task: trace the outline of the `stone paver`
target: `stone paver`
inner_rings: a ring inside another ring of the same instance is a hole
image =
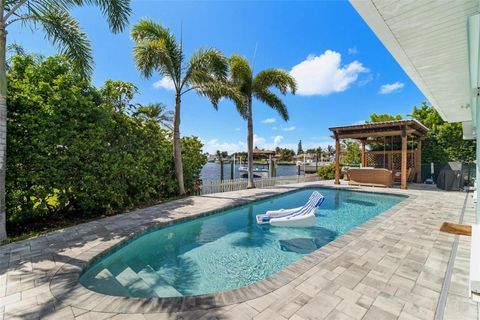
[[[192,197],[80,225],[0,247],[0,319],[250,319],[433,319],[436,309],[454,239],[453,235],[439,233],[439,227],[443,221],[458,221],[467,194],[459,192],[445,192],[414,185],[408,190],[391,189],[353,188],[360,191],[402,194],[410,196],[393,208],[372,219],[314,252],[270,278],[248,287],[201,298],[190,297],[177,299],[136,299],[107,296],[87,290],[77,283],[78,275],[94,258],[99,257],[139,232],[177,221],[197,217],[260,198],[304,187],[319,185],[334,187],[330,182],[297,184],[269,189],[260,189]],[[445,319],[479,319],[479,306],[468,298],[468,279],[469,239],[461,236],[445,308]],[[465,223],[472,223],[474,218],[474,205],[469,197],[465,212]]]

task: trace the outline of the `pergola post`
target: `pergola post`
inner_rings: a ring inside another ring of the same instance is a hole
[[[417,183],[421,183],[422,181],[421,163],[422,143],[422,139],[418,139],[417,142],[417,146],[415,158],[415,163],[417,178],[416,176],[416,181]]]
[[[407,135],[406,128],[404,125],[402,128],[401,141],[402,139],[401,146],[401,184],[400,188],[403,189],[407,189]]]
[[[335,182],[333,183],[338,184],[340,184],[340,164],[339,166],[340,158],[340,141],[337,133],[335,133]]]
[[[366,141],[367,140],[363,139],[361,141],[361,165],[362,167],[366,167],[367,166],[366,162],[365,145]]]

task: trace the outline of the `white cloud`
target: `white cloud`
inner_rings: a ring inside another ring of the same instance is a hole
[[[366,120],[360,120],[358,121],[357,121],[353,124],[355,125],[359,125],[367,123],[366,122]]]
[[[293,131],[297,128],[294,126],[289,126],[291,127],[286,127],[281,130],[288,132],[291,131]]]
[[[279,135],[278,135],[274,137],[273,140],[273,147],[276,148],[284,138],[283,136]]]
[[[239,152],[243,152],[247,150],[247,147],[245,142],[240,141],[236,143],[226,142],[221,142],[220,143],[218,139],[213,139],[206,142],[204,142],[203,151],[208,153],[213,154],[218,150],[222,151],[226,151],[229,153]]]
[[[402,89],[405,85],[405,84],[398,81],[395,82],[390,84],[385,84],[380,87],[379,94],[389,94]]]
[[[351,48],[348,48],[348,54],[353,55],[358,53],[358,50],[356,46],[355,46]]]
[[[278,128],[275,126],[274,125],[271,129],[273,130],[277,130]]]
[[[358,82],[358,86],[364,86],[370,82],[374,79],[374,76],[370,73],[369,73],[364,77],[359,79]]]
[[[365,67],[359,61],[354,61],[346,65],[341,66],[341,54],[331,50],[327,50],[319,56],[309,55],[306,60],[294,66],[289,73],[296,79],[298,88],[297,93],[300,95],[319,95],[326,96],[332,93],[346,91],[358,78],[359,74],[369,72],[369,69]]]
[[[163,78],[153,83],[153,87],[157,89],[174,90],[175,90],[175,87],[173,82],[170,78],[164,77]]]
[[[237,152],[247,152],[247,145],[246,141],[230,142],[222,142],[218,139],[212,139],[204,143],[203,151],[208,153],[213,154],[218,150],[223,151],[227,151],[229,154]],[[284,137],[280,135],[274,136],[268,139],[268,143],[266,138],[254,134],[254,147],[257,147],[261,149],[265,149],[272,150],[276,148],[280,144]]]
[[[264,120],[263,119],[262,123],[267,124],[271,124],[276,122],[277,121],[273,118],[268,118]]]
[[[255,134],[254,135],[253,141],[254,143],[254,148],[255,146],[259,147],[266,142],[266,139]]]

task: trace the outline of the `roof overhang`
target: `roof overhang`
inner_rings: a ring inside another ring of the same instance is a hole
[[[397,120],[381,122],[377,122],[353,125],[332,127],[328,129],[333,132],[332,138],[337,139],[357,139],[362,140],[371,138],[386,137],[401,136],[403,133],[417,139],[423,139],[429,130],[421,123],[414,119],[409,119],[407,120]]]
[[[471,110],[472,94],[469,76],[471,67],[469,61],[472,57],[469,47],[469,30],[467,26],[469,17],[479,13],[480,1],[476,0],[450,1],[422,1],[410,0],[406,1],[390,0],[350,0],[351,3],[408,75],[439,113],[443,119],[449,122],[475,122],[475,117]]]

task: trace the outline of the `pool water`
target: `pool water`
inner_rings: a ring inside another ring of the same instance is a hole
[[[81,276],[80,283],[93,291],[116,296],[145,297],[157,296],[162,297],[187,296],[221,292],[245,286],[268,277],[359,225],[402,201],[404,197],[398,196],[329,189],[305,189],[254,202],[205,217],[159,229],[148,233],[128,243],[92,265]],[[254,217],[269,210],[302,206],[314,190],[321,192],[326,199],[316,214],[316,226],[308,228],[281,228],[268,225],[258,225]]]

